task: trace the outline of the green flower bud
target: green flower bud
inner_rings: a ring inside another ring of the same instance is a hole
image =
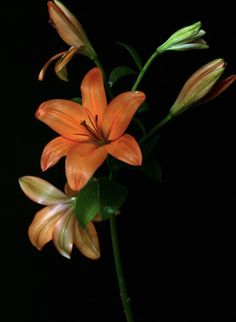
[[[163,52],[169,50],[179,51],[183,51],[195,49],[205,49],[209,47],[206,43],[201,37],[205,35],[205,31],[201,29],[201,22],[199,21],[189,26],[182,28],[174,33],[169,39],[160,46],[157,49],[158,52]]]

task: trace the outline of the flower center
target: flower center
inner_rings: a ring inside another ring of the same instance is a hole
[[[90,122],[90,124],[84,120],[79,124],[85,129],[90,140],[97,143],[99,145],[103,145],[107,143],[106,141],[107,141],[103,135],[101,130],[98,125],[98,117],[96,114],[95,119],[92,115],[88,115],[88,118]]]

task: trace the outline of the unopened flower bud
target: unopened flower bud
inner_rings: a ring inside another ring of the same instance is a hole
[[[205,35],[205,31],[201,29],[201,22],[199,21],[189,26],[182,28],[174,33],[169,39],[160,46],[157,49],[158,52],[162,52],[170,50],[179,51],[183,51],[195,49],[204,49],[208,48],[208,46],[204,40],[201,38]]]
[[[202,104],[202,99],[213,89],[220,76],[221,76],[225,69],[225,65],[226,65],[224,60],[220,58],[221,59],[216,59],[208,63],[196,71],[187,81],[184,85],[173,105],[170,110],[170,114],[175,116],[181,113],[191,106],[201,102]]]

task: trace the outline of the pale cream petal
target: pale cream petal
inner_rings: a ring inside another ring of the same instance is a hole
[[[73,206],[69,208],[68,208],[66,212],[64,214],[57,222],[54,229],[52,238],[55,246],[61,255],[67,258],[70,258],[70,256],[73,246],[73,227],[74,223],[73,219],[75,214],[74,213],[75,210]]]
[[[86,228],[82,228],[79,224],[76,218],[74,220],[74,243],[75,245],[80,251],[83,255],[91,259],[98,259],[100,256],[100,251],[99,242],[96,230],[93,223],[89,222]]]
[[[19,183],[21,188],[26,195],[32,200],[40,204],[45,205],[52,205],[60,203],[66,203],[70,202],[70,199],[65,194],[48,182],[40,178],[32,176],[24,176],[19,179]]]
[[[68,208],[68,205],[60,204],[58,205],[54,205],[48,206],[37,212],[32,222],[29,227],[28,232],[29,237],[32,244],[40,250],[42,249],[44,245],[52,239],[52,234],[54,229],[57,222],[60,218],[65,212]]]

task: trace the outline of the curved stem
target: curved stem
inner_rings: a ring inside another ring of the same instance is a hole
[[[134,91],[136,90],[144,75],[151,64],[160,53],[157,49],[150,57],[145,64],[141,70],[131,90]]]
[[[153,127],[139,142],[140,143],[142,143],[150,137],[159,129],[173,118],[174,117],[170,114],[168,114],[168,115]]]
[[[114,213],[110,218],[110,227],[112,243],[113,252],[116,271],[120,291],[120,295],[123,305],[124,311],[126,318],[127,322],[134,322],[134,320],[132,311],[131,306],[130,299],[127,292],[124,276],[122,264],[120,255],[120,251],[119,247],[118,240],[116,220]]]
[[[102,71],[104,79],[104,83],[108,94],[111,100],[113,98],[113,94],[108,82],[106,75],[101,63],[100,62],[97,56],[95,56],[95,58],[93,60],[96,66]]]

